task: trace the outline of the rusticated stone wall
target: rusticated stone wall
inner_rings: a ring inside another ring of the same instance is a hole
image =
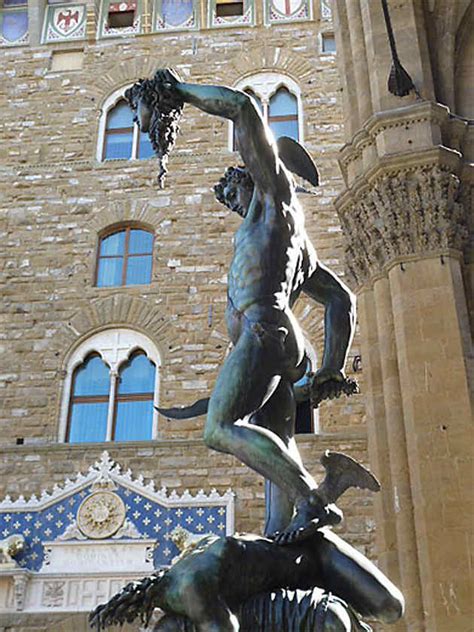
[[[76,346],[90,335],[109,327],[131,327],[149,336],[161,352],[160,403],[164,406],[189,403],[210,392],[229,344],[223,320],[227,270],[232,250],[232,236],[239,222],[215,201],[212,188],[227,166],[240,160],[228,150],[228,123],[186,107],[181,132],[171,157],[165,189],[157,189],[155,161],[96,161],[100,110],[110,93],[152,73],[159,66],[174,66],[186,80],[230,84],[260,71],[278,72],[296,82],[302,92],[304,142],[320,169],[321,185],[314,195],[303,195],[308,231],[323,262],[344,275],[341,227],[333,204],[342,182],[336,155],[342,143],[342,116],[338,101],[341,88],[333,55],[319,55],[319,30],[331,28],[320,22],[316,3],[314,21],[263,28],[261,11],[256,27],[141,36],[133,38],[56,44],[0,50],[0,107],[3,114],[0,127],[0,264],[3,300],[0,309],[0,496],[37,493],[88,467],[105,448],[119,464],[172,490],[233,489],[236,494],[236,529],[261,531],[264,507],[263,480],[233,458],[208,451],[201,440],[203,419],[175,422],[159,419],[157,441],[139,443],[72,445],[58,443],[60,407],[68,358]],[[155,233],[152,282],[147,286],[112,288],[93,287],[98,235],[108,227],[125,223],[144,226]],[[362,395],[322,404],[319,416],[320,434],[299,437],[304,464],[318,477],[322,475],[318,457],[327,448],[344,451],[366,463],[365,409]],[[340,503],[347,519],[342,529],[349,541],[373,558],[372,499],[365,493],[350,491]],[[321,358],[324,328],[322,308],[301,299],[296,311],[305,332]],[[351,376],[353,357],[360,353],[356,338],[347,367]],[[89,11],[89,36],[95,31],[93,11]],[[33,42],[40,25],[31,24]],[[49,625],[40,617],[35,622],[40,628]],[[31,3],[40,17],[40,2]],[[364,389],[363,372],[356,374]]]
[[[129,467],[135,476],[142,474],[146,480],[153,479],[156,488],[167,487],[169,492],[176,491],[181,495],[186,488],[194,494],[201,489],[208,491],[213,488],[222,493],[231,488],[235,494],[235,531],[262,533],[264,514],[264,488],[263,479],[233,457],[210,451],[200,439],[190,440],[168,440],[149,442],[131,442],[125,445],[110,444],[107,449],[112,459],[118,463],[125,472]],[[4,449],[0,466],[0,499],[8,493],[14,498],[21,494],[28,496],[49,489],[80,472],[86,473],[91,464],[98,460],[105,444],[91,444],[87,446],[60,445],[29,448],[22,446]],[[375,528],[372,515],[372,493],[353,489],[348,491],[341,499],[340,504],[345,516],[345,523],[337,529],[358,549],[373,558],[373,532]],[[350,438],[306,435],[298,440],[304,462],[319,481],[325,473],[318,459],[326,449],[339,449],[349,453],[355,458],[366,464],[366,438],[359,435]],[[18,476],[12,477],[12,472],[16,472]]]
[[[64,45],[2,49],[0,78],[5,86],[0,101],[4,117],[1,129],[0,186],[4,208],[1,223],[4,300],[2,304],[1,442],[10,444],[18,438],[37,443],[57,440],[62,381],[68,356],[77,341],[98,329],[121,324],[137,328],[152,337],[162,355],[161,404],[186,404],[210,391],[228,344],[223,319],[227,270],[238,221],[216,203],[211,189],[227,165],[238,162],[238,156],[228,151],[228,123],[187,107],[164,190],[157,189],[155,161],[96,162],[98,122],[103,101],[116,89],[152,72],[160,64],[172,65],[189,81],[231,84],[262,69],[280,72],[296,81],[302,92],[305,143],[320,167],[322,184],[315,196],[304,195],[308,229],[323,262],[343,274],[340,226],[332,204],[341,182],[335,154],[341,142],[341,115],[337,100],[340,88],[334,58],[317,54],[317,22],[262,29],[258,27],[148,36],[85,44],[82,70],[50,72],[52,54],[69,48]],[[122,222],[140,222],[156,234],[152,282],[148,287],[96,288],[93,284],[98,233],[106,227]],[[360,397],[321,406],[320,426],[330,431],[362,426],[364,411]],[[298,309],[302,325],[322,357],[323,310],[302,301]],[[160,420],[160,437],[198,437],[201,421],[170,423]],[[359,353],[355,342],[352,355]]]

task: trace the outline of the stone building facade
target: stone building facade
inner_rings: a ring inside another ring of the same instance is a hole
[[[296,105],[297,133],[317,162],[322,186],[303,198],[309,232],[323,262],[343,276],[341,228],[333,203],[343,184],[336,157],[343,140],[339,77],[333,47],[333,28],[329,3],[242,3],[242,17],[221,18],[213,3],[196,3],[188,26],[159,28],[157,17],[165,15],[164,4],[133,3],[122,12],[135,15],[131,26],[118,26],[110,4],[28,2],[28,32],[1,46],[2,108],[0,175],[3,297],[1,323],[1,458],[0,497],[11,496],[0,505],[3,538],[22,530],[27,546],[18,568],[0,568],[0,625],[9,630],[72,630],[85,625],[86,612],[128,579],[142,575],[144,561],[100,575],[96,569],[109,560],[106,544],[117,546],[108,538],[77,543],[72,535],[81,524],[80,493],[92,498],[89,515],[111,515],[126,503],[125,515],[138,530],[120,554],[124,560],[143,553],[136,545],[150,527],[127,503],[127,480],[113,480],[105,490],[87,478],[90,467],[106,459],[157,488],[168,488],[159,499],[149,490],[133,489],[139,504],[174,503],[179,511],[198,511],[195,498],[222,498],[230,488],[233,502],[221,508],[226,514],[225,528],[261,532],[264,512],[264,481],[233,458],[208,451],[201,439],[203,418],[171,422],[156,414],[147,440],[111,440],[116,430],[108,430],[102,441],[73,442],[69,421],[78,371],[93,351],[108,364],[114,385],[122,363],[137,346],[156,366],[154,401],[162,406],[185,405],[209,393],[229,345],[223,320],[227,272],[237,220],[216,202],[212,188],[228,165],[238,163],[228,123],[186,108],[164,188],[159,190],[155,160],[109,160],[104,145],[110,141],[110,114],[126,88],[140,77],[150,76],[158,66],[172,66],[188,81],[221,83],[252,89],[268,109],[278,88],[287,89]],[[316,476],[323,476],[318,457],[328,448],[342,450],[367,463],[364,402],[361,395],[321,405],[311,431],[298,436],[304,461]],[[98,267],[104,238],[119,231],[143,231],[153,236],[151,276],[146,283],[101,285]],[[344,497],[345,536],[373,559],[372,498],[352,490]],[[314,364],[323,351],[323,308],[302,300],[296,312],[314,349]],[[71,565],[72,578],[54,564],[59,552]],[[355,341],[348,363],[349,375],[357,368],[358,345]],[[5,2],[2,15],[22,11],[22,6],[10,8]],[[138,151],[135,130],[131,157]],[[36,532],[24,520],[32,515]],[[177,552],[170,544],[167,562]],[[174,525],[162,524],[168,535]]]

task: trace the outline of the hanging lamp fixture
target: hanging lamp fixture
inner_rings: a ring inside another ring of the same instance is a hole
[[[408,95],[413,89],[416,93],[415,87],[411,78],[407,71],[403,67],[399,59],[398,55],[393,31],[388,7],[387,0],[381,0],[392,57],[392,65],[388,80],[388,91],[396,96],[402,97]]]

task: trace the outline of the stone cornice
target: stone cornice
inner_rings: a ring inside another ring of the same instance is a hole
[[[441,104],[429,101],[424,101],[416,104],[376,113],[369,118],[361,129],[356,133],[351,141],[343,146],[340,151],[340,163],[343,170],[347,169],[348,164],[357,158],[365,146],[375,140],[378,134],[386,130],[404,126],[408,123],[412,124],[427,121],[431,121],[441,124],[449,117],[449,109]]]
[[[341,213],[345,207],[353,202],[355,198],[363,197],[378,180],[383,177],[392,176],[414,172],[420,169],[437,165],[458,175],[462,169],[463,165],[461,161],[462,156],[459,152],[439,144],[427,150],[415,151],[409,151],[382,157],[369,168],[365,173],[358,176],[351,185],[340,194],[335,201],[335,207]]]
[[[107,442],[87,443],[87,451],[91,458],[100,458],[101,452],[106,450],[112,453],[115,460],[122,459],[124,454],[136,456],[137,450],[144,451],[153,458],[155,451],[169,450],[174,451],[180,447],[188,448],[192,451],[199,448],[207,449],[202,438],[177,439],[159,439],[147,441],[131,441],[123,444]],[[10,455],[22,458],[31,455],[39,456],[45,454],[49,455],[58,454],[75,459],[84,455],[84,444],[78,444],[51,442],[40,443],[17,445],[5,445],[0,447],[0,455],[5,456]],[[331,446],[337,441],[366,442],[367,438],[365,430],[351,430],[351,431],[296,435],[297,444],[301,445],[314,444]],[[235,459],[230,455],[228,459]],[[142,458],[148,458],[142,454]]]
[[[7,165],[0,165],[0,176],[4,175],[8,177],[28,175],[37,171],[45,171],[65,169],[69,172],[75,169],[81,168],[85,170],[115,170],[136,168],[142,170],[149,165],[154,169],[156,168],[156,162],[152,160],[145,161],[141,160],[111,160],[100,162],[93,158],[87,159],[57,161],[44,163],[28,164],[29,165],[19,163]],[[193,149],[191,154],[188,150],[176,149],[171,156],[171,161],[178,164],[185,163],[201,163],[203,158],[209,157],[216,163],[215,156],[221,156],[230,161],[234,161],[238,160],[238,155],[236,152],[232,153],[225,149],[213,151],[202,151]]]

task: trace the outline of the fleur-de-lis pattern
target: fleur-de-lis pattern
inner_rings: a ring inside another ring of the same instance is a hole
[[[142,477],[133,480],[130,472],[120,474],[120,467],[104,453],[101,461],[91,468],[87,477],[79,474],[76,482],[67,481],[63,487],[57,485],[51,495],[44,491],[40,499],[33,496],[29,501],[21,497],[14,501],[7,497],[0,505],[0,539],[16,533],[22,533],[25,539],[25,549],[15,558],[19,565],[32,571],[39,571],[45,560],[45,543],[68,539],[86,541],[87,537],[75,527],[79,508],[82,502],[99,488],[108,487],[123,500],[126,510],[126,525],[132,524],[132,537],[156,540],[153,557],[155,569],[169,564],[179,552],[170,535],[176,527],[182,527],[191,533],[225,535],[233,532],[233,493],[229,490],[221,495],[214,490],[207,494],[201,491],[193,495],[186,491],[179,495],[175,492],[168,493],[166,489],[154,491],[152,483],[144,484]],[[131,538],[130,525],[127,530],[120,529],[109,539],[114,542]]]

